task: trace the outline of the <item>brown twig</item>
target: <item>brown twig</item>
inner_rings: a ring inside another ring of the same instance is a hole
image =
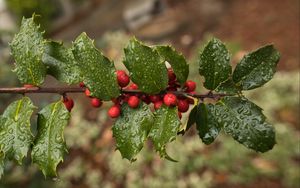
[[[57,93],[62,95],[65,93],[77,93],[84,92],[85,90],[85,88],[75,87],[52,87],[54,88],[32,87],[28,88],[24,87],[15,87],[13,88],[0,88],[0,93],[10,93],[17,94],[34,93]]]
[[[62,95],[66,94],[67,93],[81,93],[85,91],[85,88],[77,87],[33,87],[29,88],[23,87],[14,87],[12,88],[0,88],[0,94],[3,93],[21,94],[30,93],[56,93]],[[206,94],[193,94],[187,93],[183,91],[168,91],[168,93],[172,93],[178,96],[190,96],[196,98],[202,99],[207,98],[217,99],[221,97],[228,96],[227,94],[214,94],[210,92]],[[138,93],[142,94],[144,93],[139,90],[130,90],[124,89],[123,88],[122,93]]]

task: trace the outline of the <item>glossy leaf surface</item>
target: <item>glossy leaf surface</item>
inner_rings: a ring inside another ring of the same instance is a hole
[[[69,84],[76,84],[80,82],[81,81],[80,76],[80,70],[78,65],[74,58],[72,51],[63,46],[63,44],[58,42],[48,41],[47,44],[45,52],[43,56],[43,61],[48,68],[47,73],[51,75],[57,79],[59,81]]]
[[[197,108],[197,112],[196,123],[199,137],[200,137],[204,144],[211,144],[216,138],[219,134],[222,128],[222,126],[217,122],[217,118],[215,115],[215,110],[214,105],[210,104],[208,104],[200,103]]]
[[[197,111],[198,111],[197,109],[197,105],[195,105],[193,109],[191,111],[189,115],[189,116],[186,129],[185,131],[189,130],[192,125],[196,123],[197,115],[198,114]]]
[[[166,152],[166,144],[171,142],[175,140],[181,123],[178,117],[177,111],[176,107],[170,108],[164,105],[162,107],[157,110],[154,114],[154,122],[151,130],[149,134],[150,139],[153,141],[155,149],[159,152],[160,156],[172,161],[176,161],[170,157]]]
[[[81,75],[84,83],[91,93],[91,96],[99,98],[106,101],[110,100],[110,99],[118,97],[120,93],[119,88],[117,81],[116,75],[116,71],[113,63],[106,57],[95,47],[93,41],[85,34],[87,33],[82,33],[75,41],[73,44],[73,53],[76,60],[81,71]]]
[[[231,95],[235,95],[239,93],[240,91],[241,93],[241,88],[240,88],[233,82],[232,78],[230,78],[224,82],[223,82],[214,90],[218,93],[226,94]]]
[[[38,133],[35,139],[31,154],[33,163],[37,164],[42,171],[45,177],[51,177],[56,176],[56,168],[59,163],[63,161],[63,157],[67,150],[67,149],[63,134],[64,129],[67,124],[70,117],[70,114],[61,101],[57,101],[59,102],[52,103],[47,106],[41,110],[38,114]]]
[[[28,97],[23,97],[23,98],[12,103],[7,107],[2,116],[0,116],[1,121],[0,122],[0,148],[4,153],[6,158],[16,160],[20,164],[22,164],[23,157],[27,156],[27,153],[30,147],[33,142],[33,135],[31,131],[30,120],[32,114],[35,107],[31,101]]]
[[[265,152],[273,148],[275,141],[275,131],[273,127],[267,122],[265,117],[262,112],[262,109],[250,101],[244,98],[238,97],[225,97],[220,101],[216,105],[212,106],[212,111],[211,115],[214,116],[218,123],[223,126],[226,133],[232,136],[235,140],[249,148],[261,152]]]
[[[231,71],[230,58],[229,53],[224,44],[219,40],[215,38],[213,38],[205,47],[199,57],[199,72],[202,77],[203,75],[205,79],[204,86],[204,87],[210,90],[213,90],[219,86],[220,84],[228,79],[230,75],[232,70]]]
[[[36,86],[40,86],[44,81],[46,74],[46,66],[42,63],[42,58],[45,48],[45,41],[43,38],[43,33],[39,31],[39,26],[34,23],[34,17],[27,19],[23,18],[20,29],[19,33],[15,35],[10,45],[13,58],[14,56],[16,66],[15,71],[19,80],[24,84],[31,84]]]
[[[168,78],[167,69],[163,60],[155,49],[153,49],[143,44],[134,38],[129,41],[128,46],[124,50],[125,54],[125,58],[123,62],[128,70],[129,70],[132,81],[138,85],[140,90],[146,93],[154,94],[158,93],[166,88],[168,84]]]
[[[156,49],[158,51],[162,58],[170,64],[176,76],[178,82],[182,85],[185,83],[189,74],[189,66],[185,58],[182,54],[177,52],[173,47],[169,46],[156,46],[155,50]]]
[[[120,117],[116,121],[112,129],[113,131],[113,135],[116,140],[116,145],[117,149],[121,152],[122,157],[132,161],[136,160],[136,156],[140,151],[143,147],[145,141],[152,126],[153,120],[153,115],[149,108],[145,103],[141,103],[138,108],[134,109],[129,107],[128,104],[124,103],[121,110],[122,112]]]
[[[244,90],[248,90],[256,88],[261,86],[268,82],[273,76],[276,70],[277,63],[279,62],[280,56],[279,52],[271,44],[266,46],[262,47],[255,51],[248,54],[243,57],[241,61],[237,65],[234,71],[233,76],[233,81]]]

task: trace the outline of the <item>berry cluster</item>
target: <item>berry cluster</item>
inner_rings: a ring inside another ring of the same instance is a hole
[[[93,107],[98,108],[102,106],[102,102],[101,100],[97,98],[91,97],[91,93],[90,93],[89,89],[86,88],[85,91],[85,95],[90,98],[91,98],[90,102]],[[68,110],[69,111],[71,111],[74,106],[74,102],[72,98],[65,96],[63,98],[63,102],[65,106]],[[85,87],[84,83],[82,82],[78,85],[81,87]]]
[[[163,104],[172,107],[178,106],[178,114],[181,119],[181,113],[187,112],[189,108],[190,104],[194,104],[194,100],[189,99],[185,96],[176,96],[173,92],[179,89],[188,93],[194,93],[196,86],[195,82],[191,81],[186,82],[183,88],[180,88],[180,84],[177,82],[176,77],[172,69],[168,69],[168,74],[169,82],[166,93],[154,95],[149,95],[142,93],[126,92],[124,93],[116,99],[113,99],[114,105],[109,109],[108,114],[110,117],[115,118],[119,116],[121,112],[120,105],[125,102],[132,108],[137,108],[142,100],[144,102],[147,104],[153,103],[153,106],[155,110],[159,109]],[[117,78],[119,85],[127,91],[134,90],[138,90],[138,86],[134,82],[128,86],[130,79],[128,75],[123,71],[117,71]]]
[[[155,110],[159,109],[163,104],[170,107],[178,107],[178,115],[181,119],[181,113],[187,112],[191,104],[194,104],[194,100],[183,95],[175,95],[176,91],[182,91],[188,93],[193,94],[196,88],[196,83],[190,80],[185,83],[183,87],[180,86],[172,69],[168,69],[168,80],[169,78],[168,86],[165,93],[158,94],[154,95],[150,95],[139,92],[134,92],[138,89],[138,85],[132,82],[129,86],[130,81],[130,77],[122,70],[118,70],[116,73],[118,84],[122,89],[123,93],[117,98],[112,99],[113,104],[108,111],[108,115],[112,118],[116,118],[120,115],[121,111],[121,105],[126,102],[130,108],[137,108],[142,100],[144,102],[147,104],[153,103],[153,106]],[[100,99],[91,97],[90,89],[86,88],[85,91],[85,95],[91,99],[90,103],[93,107],[97,108],[101,107],[102,103],[103,103]],[[70,112],[74,105],[73,100],[69,97],[63,97],[63,101],[66,107]],[[85,87],[84,82],[80,82],[80,87]]]
[[[185,96],[181,95],[177,96],[171,91],[176,91],[180,90],[185,92],[187,93],[194,94],[195,92],[196,87],[196,83],[190,80],[186,81],[183,88],[180,88],[180,84],[177,82],[176,77],[172,69],[168,69],[168,73],[169,83],[167,90],[167,92],[163,97],[163,103],[168,106],[173,107],[177,106],[178,110],[178,115],[180,119],[182,117],[181,113],[187,112],[190,106],[190,105],[194,104],[194,100]],[[155,103],[154,106],[155,108]]]

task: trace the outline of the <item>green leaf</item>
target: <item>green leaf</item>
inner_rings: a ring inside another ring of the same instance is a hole
[[[16,66],[15,71],[19,80],[24,84],[31,84],[36,86],[40,86],[44,81],[46,74],[46,66],[42,62],[42,58],[44,51],[45,45],[45,41],[43,38],[43,33],[39,31],[39,26],[34,23],[34,17],[27,19],[23,18],[20,29],[19,33],[15,35],[10,45],[13,56],[16,62]]]
[[[80,70],[78,65],[71,50],[64,47],[62,43],[55,42],[50,40],[47,44],[45,52],[43,56],[43,61],[48,68],[47,70],[48,74],[52,75],[54,77],[59,81],[64,82],[68,84],[75,84],[80,82],[81,81],[80,76]]]
[[[185,126],[186,127],[184,127],[180,130],[179,131],[177,134],[181,134],[184,135],[186,131],[187,132],[190,129],[192,125],[196,123],[197,113],[197,105],[195,105],[193,109],[190,112],[188,120]]]
[[[237,86],[235,84],[232,79],[233,78],[229,78],[229,79],[219,85],[215,90],[215,91],[219,93],[231,95],[235,95],[239,93],[240,91],[241,93],[241,89]]]
[[[181,123],[178,117],[178,115],[177,108],[174,107],[170,108],[164,105],[154,113],[154,122],[151,130],[149,134],[149,138],[153,141],[155,149],[159,152],[160,156],[175,162],[176,160],[172,159],[166,152],[166,144],[175,140]]]
[[[196,124],[197,113],[198,109],[197,111],[197,104],[191,111],[189,115],[189,118],[187,123],[186,132],[195,122]]]
[[[91,92],[91,96],[99,98],[103,100],[108,101],[119,96],[120,93],[119,88],[117,81],[116,75],[116,71],[113,63],[106,57],[94,46],[94,42],[85,33],[80,34],[77,38],[73,44],[73,53],[76,60],[81,70],[82,77],[84,84],[88,87]]]
[[[130,40],[130,41],[128,46],[124,49],[125,55],[124,63],[127,69],[129,70],[132,81],[138,85],[140,90],[146,93],[154,94],[158,93],[166,88],[168,84],[168,78],[167,69],[164,62],[161,58],[156,50],[144,45],[138,41],[134,38]]]
[[[215,110],[214,105],[210,104],[204,105],[206,104],[202,103],[198,105],[198,109],[197,114],[196,123],[199,137],[202,139],[203,143],[208,144],[206,145],[213,143],[216,138],[219,134],[222,128],[222,126],[217,122],[217,118],[215,115]]]
[[[37,124],[38,133],[35,139],[31,154],[33,163],[36,163],[42,171],[45,177],[49,177],[57,176],[56,172],[56,168],[59,163],[63,161],[63,156],[67,151],[67,149],[63,134],[64,129],[67,124],[70,117],[70,114],[61,101],[58,101],[47,106],[41,110],[38,114],[38,126]]]
[[[2,176],[3,175],[5,166],[4,162],[5,160],[5,155],[3,151],[2,151],[0,147],[0,180]],[[0,119],[0,126],[1,124],[1,117]]]
[[[232,69],[230,63],[230,56],[228,51],[223,43],[219,40],[215,38],[213,38],[206,46],[202,52],[199,57],[199,72],[202,77],[203,75],[205,79],[204,86],[204,87],[210,90],[214,90],[216,88],[223,82],[228,79],[231,73]]]
[[[5,154],[8,159],[15,159],[19,164],[23,164],[22,163],[23,158],[28,155],[27,154],[31,144],[33,143],[33,135],[31,132],[30,122],[30,118],[35,108],[31,101],[28,97],[23,97],[23,98],[14,102],[9,105],[2,116],[0,116],[0,147]]]
[[[177,52],[173,47],[169,46],[156,46],[155,50],[156,49],[161,57],[170,64],[175,74],[177,79],[182,86],[186,81],[189,74],[189,66],[185,58],[182,54]]]
[[[274,129],[270,124],[266,122],[266,119],[262,112],[262,109],[256,105],[245,98],[237,97],[225,97],[216,104],[217,105],[212,106],[212,115],[216,118],[218,123],[223,126],[226,133],[232,136],[235,140],[249,148],[261,152],[265,152],[273,148],[275,141],[275,133]]]
[[[240,62],[236,67],[233,74],[233,81],[238,85],[244,90],[248,90],[256,88],[261,86],[271,80],[276,70],[276,67],[280,59],[280,55],[278,51],[271,45],[267,45],[259,49],[244,56]]]
[[[122,111],[121,115],[117,120],[112,128],[113,134],[116,140],[116,145],[117,149],[121,152],[122,157],[127,159],[131,161],[136,161],[136,156],[140,151],[143,147],[145,141],[151,128],[153,121],[153,115],[149,108],[145,103],[141,103],[139,107],[135,109],[129,107],[125,102],[122,106]]]

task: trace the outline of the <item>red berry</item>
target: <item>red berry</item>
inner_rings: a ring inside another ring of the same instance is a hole
[[[176,80],[176,76],[173,71],[172,69],[168,69],[168,74],[169,82],[172,82]]]
[[[178,116],[180,120],[182,117],[182,116],[181,112],[178,112]]]
[[[177,91],[177,88],[172,86],[170,87],[168,87],[167,90],[170,91]]]
[[[177,98],[174,94],[170,93],[168,93],[164,96],[163,100],[165,105],[170,106],[176,106],[177,102]]]
[[[189,103],[190,104],[194,104],[195,103],[194,98],[192,98],[188,97],[187,99]],[[193,95],[197,93],[194,91],[190,91],[192,92],[188,92],[188,93]]]
[[[139,106],[140,100],[138,97],[134,96],[130,96],[128,100],[128,105],[132,108],[137,108]]]
[[[24,84],[23,87],[28,88],[32,88],[36,86],[29,84],[28,84]]]
[[[176,97],[178,98],[176,99],[181,100],[186,99],[186,96],[182,95],[180,95]]]
[[[186,90],[187,92],[191,92],[195,90],[196,88],[196,83],[190,80],[188,80],[185,84]]]
[[[178,107],[178,111],[181,112],[187,112],[189,108],[189,104],[187,100],[185,99],[181,100],[178,100],[178,104],[177,102]]]
[[[117,118],[120,114],[121,110],[119,105],[115,105],[111,107],[108,111],[108,115],[112,118]]]
[[[90,90],[86,88],[85,90],[85,94],[88,98],[89,96],[90,98],[91,94]]]
[[[74,106],[74,102],[72,98],[68,97],[67,97],[63,99],[63,102],[67,110],[70,112]]]
[[[133,83],[126,88],[129,90],[137,90],[138,89],[138,85],[137,85],[134,83]]]
[[[190,98],[187,98],[188,103],[193,105],[195,103],[194,99]]]
[[[80,82],[79,85],[81,87],[85,87],[85,84],[82,82]]]
[[[161,97],[158,95],[150,95],[149,98],[152,103],[154,103],[161,100]]]
[[[160,108],[162,106],[163,102],[162,101],[158,101],[154,103],[154,107],[156,110]]]
[[[130,80],[129,76],[127,75],[125,71],[122,70],[118,70],[117,73],[117,80],[120,87],[125,87],[129,84]]]
[[[115,104],[120,104],[120,98],[118,97],[119,98],[114,98],[110,100]]]
[[[129,94],[123,94],[121,99],[126,102],[128,102],[129,98],[131,95]]]
[[[148,95],[143,95],[141,96],[142,102],[143,100],[146,104],[150,104],[151,102],[151,101]]]
[[[178,88],[180,87],[180,84],[175,80],[173,81],[169,81],[168,83],[169,87]]]
[[[102,101],[100,99],[96,98],[92,98],[91,101],[91,105],[96,108],[100,107],[102,105]]]
[[[118,103],[119,99],[118,101],[118,98],[112,98],[111,100],[114,104]]]

